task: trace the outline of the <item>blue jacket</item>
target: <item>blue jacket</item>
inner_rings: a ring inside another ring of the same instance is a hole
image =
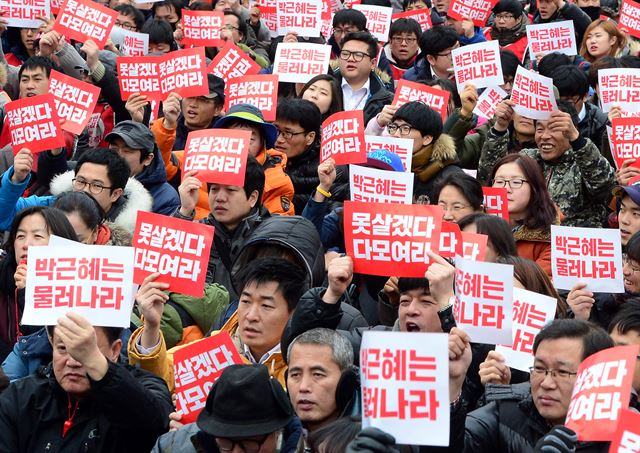
[[[167,175],[163,160],[157,148],[154,148],[154,158],[149,166],[148,166],[139,174],[135,177],[153,197],[153,203],[152,212],[159,214],[168,215],[180,207],[180,199],[178,194],[174,187],[167,183]]]
[[[422,53],[417,56],[413,67],[409,68],[405,73],[403,79],[409,80],[415,82],[419,80],[430,80],[434,78],[430,66],[427,62],[425,57]]]
[[[32,175],[28,175],[23,182],[16,184],[11,181],[14,169],[12,165],[2,176],[0,183],[0,231],[8,231],[17,213],[23,209],[33,206],[47,206],[53,204],[55,197],[51,196],[37,196],[21,197],[27,188]]]
[[[470,38],[465,37],[467,36],[462,35],[458,38],[461,46],[472,44],[481,43],[487,41],[480,27],[474,27],[474,35]]]

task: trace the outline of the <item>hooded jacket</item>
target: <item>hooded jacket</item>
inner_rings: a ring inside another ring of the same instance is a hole
[[[435,182],[453,173],[462,172],[462,169],[458,165],[459,160],[456,152],[453,139],[444,133],[434,142],[413,153],[411,169],[414,174],[414,197],[419,203],[430,204],[437,202],[434,191]]]
[[[159,151],[154,147],[154,157],[150,164],[140,173],[134,177],[149,191],[153,199],[152,211],[158,214],[169,215],[176,209],[180,207],[180,200],[177,190],[167,183],[167,175],[163,161]]]

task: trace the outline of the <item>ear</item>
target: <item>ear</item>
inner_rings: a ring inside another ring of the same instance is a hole
[[[259,193],[257,190],[254,190],[251,194],[248,200],[249,203],[252,208],[256,205],[258,201]]]
[[[120,353],[122,346],[122,340],[120,339],[115,340],[110,346],[109,351],[109,357],[107,357],[108,360],[112,362],[117,362],[118,357]]]
[[[435,57],[432,55],[427,55],[426,58],[427,62],[432,66],[434,65],[436,61],[436,57]]]
[[[98,225],[91,233],[90,238],[90,242],[91,244],[95,244],[96,241],[98,236],[98,232],[100,227]]]
[[[214,104],[214,116],[216,117],[221,116],[223,111],[224,105],[222,104],[216,104],[218,103]]]
[[[143,167],[147,167],[147,166],[151,165],[152,162],[154,158],[154,154],[152,151],[142,163]]]
[[[426,146],[432,143],[433,141],[433,137],[430,135],[424,135],[422,141],[423,146]]]
[[[113,190],[110,196],[111,202],[114,203],[121,197],[124,191],[123,189],[119,188],[114,190]]]
[[[307,133],[305,136],[306,145],[309,146],[315,141],[316,136],[316,132],[314,131]]]

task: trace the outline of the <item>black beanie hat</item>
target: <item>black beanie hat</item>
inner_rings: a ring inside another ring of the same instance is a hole
[[[516,19],[522,16],[523,12],[523,8],[521,3],[517,0],[501,0],[494,6],[492,11],[496,15],[504,12],[512,14]]]

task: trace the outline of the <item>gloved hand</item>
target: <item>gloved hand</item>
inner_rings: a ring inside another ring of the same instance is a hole
[[[395,447],[395,438],[389,434],[377,428],[369,427],[362,430],[351,443],[347,447],[346,453],[398,453],[398,451]]]
[[[570,429],[562,425],[557,425],[552,429],[543,437],[539,440],[535,447],[535,453],[575,453],[576,450],[577,434]]]

